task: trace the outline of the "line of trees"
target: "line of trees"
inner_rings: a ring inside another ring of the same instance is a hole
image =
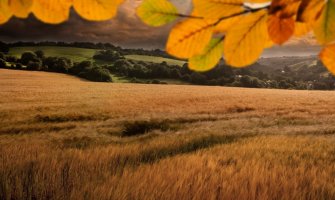
[[[303,90],[303,89],[334,90],[335,88],[335,78],[326,72],[320,61],[314,68],[303,67],[297,71],[293,71],[286,68],[286,71],[282,70],[275,71],[271,73],[266,73],[257,69],[266,67],[256,63],[256,64],[248,68],[236,69],[222,63],[212,70],[204,73],[196,72],[189,70],[187,63],[183,66],[169,65],[165,62],[159,64],[155,63],[140,61],[136,61],[124,59],[118,59],[111,65],[103,67],[108,69],[111,73],[131,78],[144,79],[172,79],[181,80],[193,84],[200,85],[223,86],[258,88],[296,89]]]
[[[192,84],[218,86],[226,86],[260,88],[300,89],[335,90],[335,79],[324,67],[319,61],[314,65],[307,64],[298,68],[294,68],[287,66],[272,68],[257,63],[247,68],[238,69],[229,67],[222,61],[217,67],[210,71],[203,73],[196,72],[189,70],[187,63],[182,67],[175,65],[170,65],[165,62],[158,63],[130,60],[125,58],[122,53],[115,50],[100,50],[94,55],[93,59],[111,63],[107,65],[97,65],[91,62],[87,61],[79,63],[74,63],[67,58],[61,57],[46,57],[43,51],[29,52],[23,53],[20,58],[4,54],[9,51],[7,44],[0,43],[0,48],[4,53],[0,53],[0,67],[5,68],[56,72],[70,74],[92,81],[107,82],[112,82],[112,75],[120,76],[136,83],[166,83],[158,80],[161,79],[171,79],[183,81]]]
[[[89,61],[85,61],[78,63],[73,63],[70,59],[63,57],[46,57],[43,51],[38,51],[34,52],[24,52],[19,59],[15,57],[6,55],[0,52],[0,68],[4,68],[21,70],[42,71],[62,73],[74,75],[91,81],[100,82],[112,82],[112,77],[109,71],[99,66],[93,64]]]
[[[43,42],[17,42],[8,44],[1,42],[0,43],[0,52],[1,52],[7,53],[3,51],[2,51],[1,46],[6,47],[8,53],[9,48],[16,47],[38,46],[47,46],[66,47],[70,47],[85,48],[89,49],[106,50],[112,50],[117,52],[121,54],[122,55],[144,55],[161,57],[168,58],[174,58],[168,54],[164,51],[159,49],[150,49],[152,50],[140,48],[136,49],[131,49],[123,48],[119,46],[116,46],[110,43],[103,43],[81,42],[73,42],[71,43],[61,42],[45,41]]]

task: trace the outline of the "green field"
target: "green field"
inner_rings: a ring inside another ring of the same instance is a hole
[[[38,50],[42,50],[45,54],[45,56],[56,57],[65,57],[72,60],[74,62],[78,62],[85,61],[89,60],[94,62],[99,65],[105,65],[110,63],[104,61],[98,60],[93,60],[92,58],[97,50],[95,49],[78,48],[72,47],[66,47],[44,46],[28,46],[26,47],[17,47],[11,48],[9,54],[18,58],[25,52],[30,51],[34,52]],[[165,58],[152,56],[136,55],[129,55],[124,57],[128,59],[139,61],[158,63],[162,63],[164,61],[171,65],[177,65],[182,66],[185,62],[183,61]],[[112,76],[114,83],[130,83],[131,79],[124,77],[119,77],[113,74]],[[157,79],[157,80],[171,84],[184,85],[189,83],[183,81],[170,79]],[[139,79],[137,80],[145,82],[147,81],[152,81],[148,79]]]
[[[20,57],[24,52],[42,50],[45,54],[46,56],[65,57],[70,59],[74,62],[79,62],[87,60],[92,60],[92,58],[96,52],[98,50],[94,49],[79,48],[71,47],[65,47],[45,46],[30,46],[26,47],[17,47],[11,48],[9,54],[13,56]],[[138,61],[141,61],[157,63],[161,63],[164,61],[171,65],[177,65],[181,66],[186,62],[184,61],[177,60],[165,58],[152,56],[136,55],[127,55],[126,58]],[[98,60],[97,64],[109,64]]]
[[[172,65],[177,65],[181,66],[185,64],[186,62],[184,61],[172,59],[160,57],[149,56],[141,55],[126,55],[128,56],[124,56],[128,59],[139,61],[141,61],[157,63],[167,62],[167,64]]]
[[[17,47],[11,48],[9,54],[14,56],[19,57],[25,52],[29,51],[33,51],[42,50],[45,54],[46,56],[65,57],[70,59],[74,62],[79,62],[87,60],[92,60],[92,58],[96,51],[95,49],[87,49],[83,48],[65,47],[43,46],[37,47]]]

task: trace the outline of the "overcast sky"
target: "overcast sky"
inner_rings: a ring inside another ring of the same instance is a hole
[[[142,23],[135,14],[135,10],[142,0],[126,0],[119,10],[117,17],[111,20],[102,22],[93,22],[87,21],[81,18],[72,10],[70,19],[65,23],[58,25],[48,25],[38,21],[32,15],[27,19],[22,19],[12,18],[8,23],[0,26],[0,41],[12,42],[19,41],[57,41],[72,42],[74,41],[107,42],[124,47],[135,48],[145,48],[149,49],[156,48],[164,48],[169,31],[173,25],[172,24],[159,28],[150,27]],[[278,56],[289,55],[306,55],[315,54],[319,51],[319,47],[310,46],[316,43],[311,34],[309,36],[302,39],[293,39],[284,47],[271,49],[265,52],[264,56],[269,56],[274,55]],[[190,11],[191,7],[191,0],[172,0],[179,9],[180,13],[186,13]]]
[[[48,25],[38,21],[32,15],[27,19],[22,19],[12,18],[7,24],[0,26],[0,40],[10,42],[21,41],[43,41],[47,40],[68,42],[75,41],[108,42],[127,47],[161,48],[164,47],[168,32],[172,25],[168,25],[161,28],[155,28],[147,26],[140,21],[135,14],[136,7],[140,4],[141,0],[126,0],[120,9],[117,17],[111,20],[103,22],[90,22],[80,18],[74,11],[71,11],[71,18],[66,22],[59,25]],[[190,0],[174,0],[174,2],[179,8],[181,12],[186,12],[189,10]]]

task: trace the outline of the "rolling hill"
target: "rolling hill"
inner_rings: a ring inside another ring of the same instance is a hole
[[[184,61],[158,56],[141,55],[153,53],[161,56],[165,52],[157,51],[133,50],[129,49],[125,50],[119,47],[114,47],[110,44],[112,54],[120,52],[129,52],[125,56],[117,57],[107,54],[107,59],[103,59],[98,57],[93,58],[94,54],[103,52],[98,49],[82,48],[51,46],[37,46],[15,47],[11,48],[9,54],[18,57],[23,53],[27,51],[31,51],[42,50],[46,56],[64,57],[76,62],[87,61],[91,61],[100,68],[98,73],[102,72],[106,75],[110,74],[114,82],[153,83],[177,84],[215,85],[241,87],[271,88],[294,89],[309,89],[332,90],[335,88],[335,80],[318,59],[316,56],[308,56],[302,57],[296,56],[286,57],[262,57],[258,62],[247,68],[240,69],[232,68],[226,65],[223,60],[216,68],[208,72],[202,73],[193,72],[187,69]],[[90,77],[90,74],[98,71],[86,72],[85,77]],[[102,80],[99,75],[89,79],[97,79]],[[45,71],[55,71],[48,67]],[[131,54],[137,51],[140,55]],[[76,74],[82,77],[79,70]],[[7,66],[13,66],[7,61]],[[68,72],[68,70],[63,70],[63,72]],[[98,47],[93,45],[92,47]]]
[[[26,47],[14,47],[10,48],[9,55],[11,55],[19,58],[22,54],[23,53],[28,51],[32,51],[34,52],[38,50],[42,50],[45,54],[46,56],[57,57],[65,57],[75,62],[79,62],[88,60],[91,61],[95,61],[91,58],[96,54],[97,49],[78,48],[74,47],[68,47],[46,46],[28,46]],[[139,61],[144,61],[148,62],[159,63],[166,62],[171,65],[177,65],[181,66],[186,63],[183,61],[172,59],[155,56],[137,55],[127,55],[126,58],[129,59]],[[99,64],[106,64],[106,62],[96,61]]]

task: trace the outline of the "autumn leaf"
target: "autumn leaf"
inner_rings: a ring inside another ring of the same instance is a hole
[[[119,6],[125,0],[73,0],[73,4],[74,8],[79,15],[84,18],[88,20],[95,21],[99,21],[108,20],[112,18],[117,14],[117,10]]]
[[[294,36],[300,37],[305,35],[312,31],[313,27],[311,24],[302,22],[295,22],[295,25]]]
[[[178,17],[178,11],[176,7],[170,2],[166,0],[145,0],[137,9],[137,14],[142,20],[144,22],[147,24],[155,27],[164,25],[173,21]]]
[[[16,17],[22,18],[26,18],[29,14],[31,11],[33,3],[33,0],[9,0],[9,6],[11,10]]]
[[[320,15],[325,4],[325,1],[323,0],[302,0],[302,1],[298,10],[297,19],[297,21],[312,24],[318,19]]]
[[[12,14],[12,12],[8,5],[9,5],[9,4],[8,0],[1,0],[0,3],[0,24],[4,24],[5,23],[11,18]]]
[[[179,58],[189,58],[202,53],[210,41],[213,33],[213,24],[209,23],[205,20],[195,19],[188,19],[184,21],[177,24],[172,30],[168,39],[167,45],[166,49],[168,53]]]
[[[189,68],[196,71],[206,71],[210,70],[216,66],[223,55],[223,42],[222,38],[213,38],[205,49],[203,53],[200,55],[195,56],[189,59]]]
[[[259,57],[262,53],[264,48],[267,43],[269,37],[267,29],[267,20],[268,16],[266,10],[262,10],[257,12],[249,14],[244,16],[240,23],[237,24],[228,31],[224,43],[224,57],[227,63],[228,64],[235,67],[244,67],[249,65],[255,62]]]
[[[35,16],[40,20],[46,23],[54,24],[58,24],[63,22],[67,20],[69,17],[69,10],[72,4],[72,0],[34,0],[32,10]]]
[[[329,0],[326,4],[321,14],[321,15],[317,21],[314,28],[314,32],[317,39],[321,44],[327,44],[335,40],[335,0]]]
[[[331,44],[333,45],[326,46],[322,51],[319,56],[321,60],[323,63],[332,74],[335,75],[335,44]]]
[[[254,4],[257,3],[255,4],[264,3],[268,3],[272,1],[270,0],[244,0],[245,3],[250,3]]]
[[[294,34],[295,26],[295,20],[292,18],[279,18],[281,17],[275,15],[271,15],[268,19],[268,32],[272,41],[276,43],[276,44],[280,44],[280,45],[284,43]]]
[[[290,18],[296,16],[298,12],[300,4],[301,4],[301,0],[275,0],[277,1],[272,1],[269,11],[270,16],[271,15],[275,15],[281,18]]]
[[[242,12],[245,9],[242,7],[244,4],[244,0],[193,0],[194,12],[205,18],[212,19],[220,19],[220,18],[229,16],[233,14]]]
[[[236,16],[232,17],[222,20],[218,23],[216,24],[214,28],[214,32],[218,33],[222,33],[226,32],[237,23],[240,21],[243,16],[244,15],[238,15],[240,16]]]

